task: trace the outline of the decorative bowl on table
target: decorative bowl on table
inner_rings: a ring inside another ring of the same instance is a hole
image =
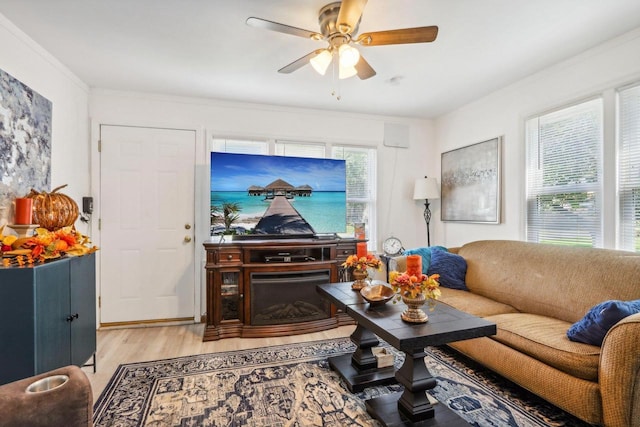
[[[362,296],[372,307],[377,306],[383,305],[389,301],[393,298],[395,294],[394,290],[390,287],[386,285],[382,284],[373,285],[367,286],[361,289],[360,292]]]

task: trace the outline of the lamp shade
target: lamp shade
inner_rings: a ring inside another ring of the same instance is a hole
[[[420,178],[415,180],[414,189],[413,200],[440,199],[440,192],[438,184],[436,178]]]
[[[357,72],[356,68],[352,66],[350,67],[345,67],[341,65],[339,67],[339,79],[344,79],[349,78],[354,76],[358,73]]]
[[[321,75],[325,75],[326,71],[332,60],[332,55],[326,48],[322,52],[311,59],[310,62],[313,68]]]
[[[360,58],[360,54],[357,49],[347,44],[343,44],[338,48],[340,66],[345,67],[354,67],[358,62]]]

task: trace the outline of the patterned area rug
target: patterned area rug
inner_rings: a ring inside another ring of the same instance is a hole
[[[300,427],[305,426],[380,426],[365,412],[365,399],[401,390],[399,385],[373,387],[356,394],[349,393],[336,374],[329,369],[326,358],[352,352],[355,347],[348,338],[186,357],[120,365],[94,406],[94,422],[96,427],[105,426],[208,426]],[[446,347],[437,348],[429,347],[425,361],[430,371],[438,379],[438,386],[429,392],[442,404],[446,404],[474,426],[519,426],[588,426],[577,419],[485,369]],[[390,348],[394,354],[396,366],[402,365],[402,354]]]

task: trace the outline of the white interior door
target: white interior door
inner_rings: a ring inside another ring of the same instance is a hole
[[[101,245],[100,250],[101,324],[144,321],[165,321],[193,319],[195,294],[194,261],[194,211],[195,131],[106,125],[101,125],[100,192]]]

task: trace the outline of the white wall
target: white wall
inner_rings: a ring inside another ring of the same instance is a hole
[[[6,72],[52,102],[52,171],[51,182],[53,188],[63,184],[69,184],[62,192],[70,196],[80,204],[82,197],[90,194],[89,120],[88,109],[89,88],[57,60],[29,38],[2,15],[0,15],[0,69]],[[78,224],[80,232],[87,232],[82,225]]]
[[[434,224],[440,245],[455,246],[478,239],[525,239],[525,156],[524,123],[527,117],[596,95],[603,95],[605,102],[605,121],[612,130],[614,122],[615,87],[640,80],[640,28],[491,94],[437,119],[435,123],[435,138],[440,153],[503,135],[502,168],[502,221],[500,225],[477,224],[441,223],[437,218]],[[604,181],[606,188],[615,188],[615,134],[610,131],[605,134]],[[605,193],[604,207],[605,247],[615,248],[615,193]]]
[[[423,244],[427,236],[420,204],[411,200],[413,180],[431,172],[439,161],[438,157],[430,155],[434,147],[432,126],[430,121],[391,117],[339,113],[327,111],[298,109],[264,105],[226,102],[206,99],[177,97],[96,89],[91,92],[90,106],[93,143],[97,144],[99,124],[113,124],[194,129],[201,140],[196,162],[199,168],[198,179],[208,187],[208,141],[212,136],[231,137],[250,137],[286,140],[347,144],[357,146],[378,147],[378,242],[392,234],[402,239],[408,247]],[[401,123],[410,127],[410,149],[383,146],[384,123]],[[201,206],[200,214],[208,216],[208,205]],[[203,236],[207,237],[207,231],[203,229]],[[205,187],[204,196],[208,200]],[[94,174],[94,180],[100,177]]]
[[[196,205],[195,232],[196,263],[200,284],[201,311],[204,311],[204,251],[201,244],[209,238],[209,182],[208,151],[211,137],[243,137],[347,144],[357,146],[377,147],[378,161],[377,215],[378,249],[382,240],[392,234],[400,238],[407,247],[424,246],[426,241],[426,231],[420,203],[412,200],[413,183],[415,179],[431,172],[439,160],[430,154],[434,149],[432,125],[430,121],[340,113],[327,111],[298,109],[263,105],[236,103],[194,98],[187,98],[106,90],[91,90],[90,111],[92,123],[92,146],[97,147],[100,124],[110,124],[191,129],[196,130],[198,142],[196,160]],[[410,128],[410,149],[383,146],[384,123],[400,123]],[[99,203],[99,160],[95,155],[92,161],[93,190]],[[99,232],[94,225],[93,235],[99,240]]]

